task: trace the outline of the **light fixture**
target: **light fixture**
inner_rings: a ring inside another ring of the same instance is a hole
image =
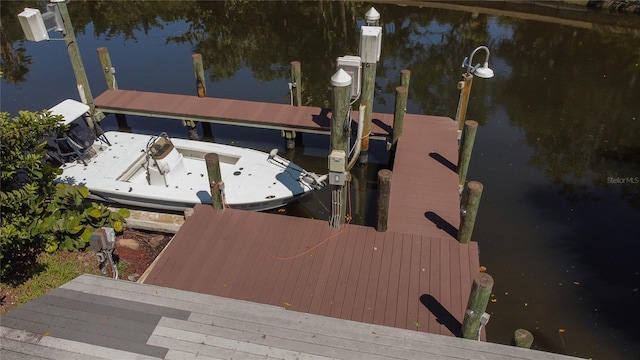
[[[488,67],[488,62],[490,53],[489,49],[485,46],[480,46],[473,50],[473,51],[469,57],[464,59],[462,67],[467,69],[466,75],[472,74],[481,78],[491,78],[495,76],[493,70]],[[472,66],[473,60],[475,53],[480,50],[486,50],[486,57],[483,65],[481,66],[479,62],[476,66]]]

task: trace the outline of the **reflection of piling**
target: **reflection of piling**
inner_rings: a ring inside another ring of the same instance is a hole
[[[407,99],[408,92],[406,87],[401,86],[396,88],[395,109],[394,113],[393,124],[392,140],[389,148],[395,145],[398,139],[402,135],[403,129],[403,124],[406,111]]]
[[[485,315],[486,308],[489,301],[494,281],[492,277],[488,274],[483,272],[479,272],[474,276],[471,290],[462,326],[462,338],[477,340],[480,338],[480,333],[481,325],[485,325],[488,320],[488,315]]]
[[[222,210],[223,208],[222,193],[223,195],[224,185],[222,181],[219,159],[218,154],[213,153],[209,153],[205,155],[205,160],[210,188],[212,203],[213,208],[217,210]]]
[[[204,68],[201,54],[192,54],[192,61],[194,69],[197,96],[201,98],[206,97],[206,86],[204,76]],[[197,125],[195,121],[189,120],[183,120],[183,125],[187,127],[188,133],[190,139],[196,140],[201,139],[197,131]],[[205,128],[209,126],[209,125],[202,127]],[[210,128],[209,131],[210,134]]]
[[[512,344],[513,345],[517,347],[527,348],[527,349],[531,347],[534,340],[532,333],[525,329],[518,329],[514,332],[514,336]]]
[[[385,232],[387,229],[390,195],[392,173],[391,170],[383,169],[378,172],[378,183],[377,202],[378,206],[377,211],[377,219],[376,230],[380,232]]]
[[[476,121],[470,120],[466,120],[464,130],[462,137],[459,154],[458,164],[459,184],[459,190],[461,194],[466,181],[467,173],[473,147],[477,130],[478,124]]]
[[[466,199],[464,199],[461,208],[461,212],[460,227],[458,233],[458,241],[461,243],[467,243],[470,241],[473,230],[483,188],[482,183],[475,181],[470,181],[467,185]]]
[[[97,51],[102,68],[104,77],[107,85],[107,88],[111,90],[117,90],[118,87],[115,75],[115,68],[113,67],[107,47],[99,47]],[[115,113],[119,131],[127,132],[131,132],[131,128],[128,126],[126,116],[123,114]]]

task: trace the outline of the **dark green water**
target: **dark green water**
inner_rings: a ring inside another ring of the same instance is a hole
[[[640,333],[634,325],[640,323],[640,166],[640,18],[623,16],[605,26],[588,22],[594,18],[586,15],[581,21],[526,20],[519,17],[499,16],[477,9],[473,11],[376,4],[384,31],[381,60],[377,68],[375,112],[393,112],[394,94],[402,68],[411,70],[408,112],[455,117],[462,59],[480,44],[491,48],[490,64],[497,75],[492,80],[474,79],[467,117],[480,123],[468,178],[485,184],[474,239],[480,244],[481,262],[495,279],[494,302],[489,304],[488,341],[508,344],[515,329],[524,328],[534,333],[536,349],[597,359],[637,359],[640,352]],[[106,89],[95,48],[108,46],[120,88],[195,95],[191,53],[204,55],[208,96],[288,103],[289,62],[296,60],[302,62],[304,104],[329,107],[331,98],[330,80],[338,56],[358,53],[359,27],[370,4],[329,2],[229,2],[75,2],[68,4],[94,96]],[[16,16],[25,7],[42,7],[46,2],[1,2],[2,37],[1,110],[11,112],[49,108],[65,98],[78,98],[70,62],[63,41],[25,43]],[[373,143],[369,167],[357,170],[358,187],[352,191],[354,220],[361,223],[372,223],[372,176],[389,161],[383,143]],[[280,132],[214,126],[216,141],[268,150],[275,147],[285,152]],[[328,137],[305,135],[303,145],[286,155],[308,168],[323,173],[329,146]],[[165,130],[174,136],[188,136],[180,122],[130,117],[128,122],[136,132],[155,134]],[[320,192],[287,209],[288,213],[326,219],[330,195]],[[116,129],[115,119],[108,117],[103,122],[104,129]]]

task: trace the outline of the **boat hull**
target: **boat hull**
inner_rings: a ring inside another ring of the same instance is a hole
[[[181,211],[196,204],[211,204],[210,187],[204,157],[208,153],[215,153],[219,155],[223,190],[226,206],[244,210],[261,211],[280,207],[313,190],[309,184],[301,180],[306,172],[297,165],[279,157],[275,160],[272,155],[251,149],[213,143],[180,139],[170,139],[179,154],[180,165],[169,171],[162,171],[162,182],[150,179],[149,174],[157,164],[147,156],[148,142],[153,136],[112,131],[105,134],[111,145],[95,142],[91,151],[96,153],[88,159],[64,165],[63,172],[55,181],[86,186],[91,191],[91,197],[116,204],[164,210]]]

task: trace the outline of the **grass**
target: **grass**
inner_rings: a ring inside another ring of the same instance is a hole
[[[101,275],[94,251],[88,249],[83,251],[77,252],[58,251],[50,254],[44,253],[38,255],[38,263],[42,270],[20,285],[13,286],[4,282],[0,282],[0,297],[2,300],[0,304],[0,314],[6,313],[12,309],[40,296],[85,273]]]

